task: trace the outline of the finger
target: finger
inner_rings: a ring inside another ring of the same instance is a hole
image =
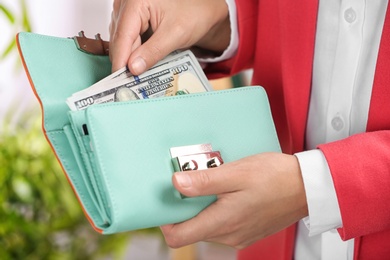
[[[142,42],[141,37],[139,34],[138,36],[133,44],[131,48],[131,52],[135,51],[140,45],[141,47]]]
[[[143,13],[142,8],[137,5],[133,6],[134,5],[125,4],[128,2],[123,2],[117,15],[117,19],[112,19],[114,20],[115,28],[110,28],[113,30],[112,37],[110,40],[110,54],[112,65],[112,70],[115,71],[125,66],[129,59],[131,52],[135,49],[134,44],[136,44],[140,35],[144,31],[148,28],[148,20],[147,15]]]
[[[113,44],[111,39],[113,39],[114,35],[115,27],[116,27],[115,23],[114,18],[112,18],[109,26],[109,51],[110,49],[109,53],[109,57],[112,62],[113,58],[112,56],[113,51],[112,51],[113,49]]]
[[[163,234],[166,242],[168,246],[173,248],[177,248],[198,242],[208,240],[210,234],[216,235],[216,229],[219,229],[219,227],[224,225],[227,221],[227,217],[223,216],[228,216],[230,209],[226,211],[219,209],[218,212],[215,208],[216,202],[207,208],[196,216],[196,217],[184,222],[177,224],[166,225],[160,227]]]
[[[171,229],[172,229],[175,224],[168,224],[166,225],[160,226],[160,230],[161,230],[164,236],[166,235],[164,234],[169,234]]]
[[[187,47],[183,44],[184,40],[179,36],[184,35],[178,27],[178,26],[165,27],[164,25],[160,25],[156,31],[151,35],[149,39],[133,52],[129,60],[128,66],[130,70],[133,74],[138,75],[144,72],[166,56],[173,51],[179,49]],[[171,40],[173,39],[181,39],[179,40]]]
[[[216,168],[205,170],[192,171],[178,172],[173,175],[173,183],[176,189],[181,193],[187,196],[202,196],[206,195],[221,194],[241,190],[244,181],[241,175],[236,174],[234,169],[231,169],[230,165],[223,165]]]
[[[109,52],[110,60],[114,59],[113,58],[112,56],[113,42],[113,38],[115,33],[117,21],[119,14],[119,10],[121,6],[121,0],[114,0],[113,2],[113,6],[111,14],[111,20],[109,26],[109,31],[110,47],[111,51]]]
[[[112,47],[112,45],[111,41],[113,38],[114,33],[116,25],[115,20],[116,18],[114,16],[114,11],[112,11],[111,16],[111,20],[109,26],[109,37],[110,47]],[[110,60],[112,60],[112,54],[110,51],[109,54]]]

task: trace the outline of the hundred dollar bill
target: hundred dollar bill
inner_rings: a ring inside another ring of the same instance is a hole
[[[103,79],[91,86],[81,91],[74,93],[72,96],[77,99],[77,97],[83,97],[91,95],[91,93],[101,92],[105,90],[106,90],[108,85],[117,84],[122,84],[121,80],[125,80],[127,79],[129,80],[134,77],[126,67],[123,68],[115,72]],[[158,62],[155,66],[153,66],[150,70],[154,69],[162,65],[167,64],[170,60],[180,58],[179,51],[174,51],[174,52],[170,54],[162,60]],[[149,73],[150,71],[146,72],[144,73]]]
[[[71,110],[81,110],[95,104],[133,100],[140,99],[155,98],[163,96],[169,96],[199,92],[210,91],[211,87],[199,64],[191,51],[185,51],[180,53],[172,54],[157,64],[146,72],[139,76],[134,76],[125,68],[124,68],[105,78],[99,82],[86,89],[76,93],[67,99],[67,103]]]
[[[100,81],[85,89],[77,92],[72,95],[73,96],[79,96],[81,97],[86,96],[93,91],[98,91],[99,87],[103,90],[105,89],[107,84],[129,78],[133,76],[130,72],[127,67],[122,67],[124,68],[120,69],[104,78],[100,80]],[[181,51],[174,51],[162,60],[158,62],[155,66],[152,67],[152,69],[157,67],[177,57],[180,52]]]

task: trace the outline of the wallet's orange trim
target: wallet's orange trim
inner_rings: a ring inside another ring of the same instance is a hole
[[[42,127],[44,135],[51,148],[54,153],[56,158],[60,165],[64,174],[70,185],[80,205],[86,217],[95,231],[102,234],[103,230],[96,227],[93,222],[92,220],[87,213],[75,189],[66,172],[64,167],[61,162],[55,150],[46,134],[46,132],[44,126],[44,114],[43,105],[41,100],[36,90],[29,72],[25,61],[22,53],[19,41],[19,32],[16,36],[16,41],[18,49],[19,54],[21,58],[22,63],[31,87],[35,95],[39,102],[42,114]]]

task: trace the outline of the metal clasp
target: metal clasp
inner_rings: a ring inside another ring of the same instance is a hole
[[[95,35],[95,39],[91,39],[86,37],[84,33],[84,31],[80,31],[78,36],[73,37],[74,40],[78,49],[84,52],[97,55],[108,55],[109,53],[109,42],[105,41],[102,40],[100,35],[99,33]]]
[[[171,158],[174,169],[175,172],[184,171],[192,171],[208,169],[217,167],[223,164],[224,162],[219,151],[213,151],[211,144],[198,144],[196,145],[174,147],[170,148]],[[187,197],[177,192],[178,196],[183,200]]]
[[[172,163],[175,171],[184,171],[201,170],[218,167],[224,163],[224,162],[219,151],[213,151],[211,144],[200,144],[196,145],[184,146],[178,147],[174,147],[170,149],[172,159]]]

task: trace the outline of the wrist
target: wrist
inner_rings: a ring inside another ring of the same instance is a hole
[[[231,34],[231,28],[230,23],[229,12],[228,7],[225,0],[215,0],[214,3],[213,8],[209,8],[209,16],[214,20],[213,25],[204,36],[195,45],[196,47],[210,51],[216,53],[222,53],[229,46]]]

